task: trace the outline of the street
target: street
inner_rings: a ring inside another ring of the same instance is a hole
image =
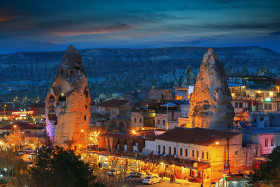
[[[175,183],[171,183],[167,181],[162,181],[164,182],[153,184],[154,185],[150,185],[148,186],[157,187],[175,187],[184,186],[188,186],[193,187],[194,185],[193,183],[181,184]],[[141,183],[134,186],[141,187],[145,187],[143,186],[147,187],[147,185],[145,184],[141,184]],[[195,186],[200,187],[200,184],[195,184]]]

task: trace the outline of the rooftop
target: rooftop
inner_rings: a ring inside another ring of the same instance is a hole
[[[0,127],[0,130],[5,130],[14,129],[14,125],[18,126],[17,127],[17,128],[24,129],[28,129],[41,130],[45,128],[43,126],[39,126],[31,124],[27,122],[16,122],[16,123],[5,125]]]
[[[202,145],[206,146],[211,144],[219,140],[223,140],[234,136],[239,134],[239,133],[227,131],[216,130],[212,129],[196,128],[189,128],[177,127],[175,128],[167,131],[167,132],[160,135],[156,137],[156,139],[174,142],[191,144]]]
[[[130,101],[126,100],[122,100],[112,99],[114,100],[109,100],[101,103],[99,106],[104,107],[116,107],[116,108],[121,106],[127,103],[128,102]]]

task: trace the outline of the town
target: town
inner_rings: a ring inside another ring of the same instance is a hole
[[[27,166],[32,168],[39,149],[49,144],[73,150],[86,163],[93,169],[97,182],[110,186],[120,186],[124,184],[140,186],[144,183],[152,184],[156,186],[174,186],[178,185],[195,186],[249,186],[252,173],[261,169],[261,165],[268,162],[268,157],[280,144],[280,79],[263,76],[226,76],[223,65],[214,49],[210,48],[204,54],[197,77],[193,72],[191,66],[187,67],[185,77],[182,84],[172,88],[136,90],[127,94],[113,95],[109,98],[91,98],[85,68],[78,50],[69,45],[65,53],[61,64],[47,93],[45,99],[37,99],[32,102],[27,98],[14,97],[11,101],[1,100],[0,121],[0,144],[1,152],[11,150],[24,161]],[[0,179],[14,178],[13,174],[15,169],[13,163],[1,157]]]

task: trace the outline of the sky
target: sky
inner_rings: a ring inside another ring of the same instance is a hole
[[[0,54],[4,54],[22,51],[64,51],[70,43],[79,49],[94,48],[153,48],[172,47],[191,46],[214,47],[249,46],[257,46],[269,48],[280,53],[280,0],[196,0],[194,1],[188,0],[70,0],[0,0]]]

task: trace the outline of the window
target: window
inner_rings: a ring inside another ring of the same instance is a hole
[[[139,122],[142,123],[142,119],[140,117]]]
[[[192,150],[192,157],[194,157],[194,150]]]
[[[163,125],[165,125],[165,120],[163,120]]]
[[[197,157],[199,157],[199,151],[197,151]]]
[[[171,147],[169,147],[169,153],[171,156]]]
[[[206,152],[206,159],[210,158],[208,156],[208,152]]]
[[[163,146],[163,155],[165,155],[165,146]]]
[[[204,152],[202,152],[202,157],[204,160]]]
[[[159,144],[158,146],[158,151],[159,155],[161,151],[161,148]]]
[[[87,117],[86,119],[86,115],[84,115],[84,121],[86,121]]]
[[[274,146],[274,139],[272,139],[271,142],[271,146]]]
[[[135,117],[134,121],[136,124],[136,120],[137,120]]]
[[[265,142],[265,147],[268,147],[268,139],[266,139]]]
[[[235,151],[235,155],[239,154],[238,153],[238,151]]]
[[[183,156],[183,150],[184,149],[180,148],[180,156]]]
[[[240,107],[238,108],[243,108],[243,103],[241,101],[239,104]]]
[[[238,102],[235,102],[235,108],[238,108]]]
[[[187,158],[188,154],[188,149],[185,149],[185,155]]]
[[[174,149],[174,155],[177,154],[177,151],[175,146]]]
[[[157,124],[160,124],[160,120],[157,120]]]

